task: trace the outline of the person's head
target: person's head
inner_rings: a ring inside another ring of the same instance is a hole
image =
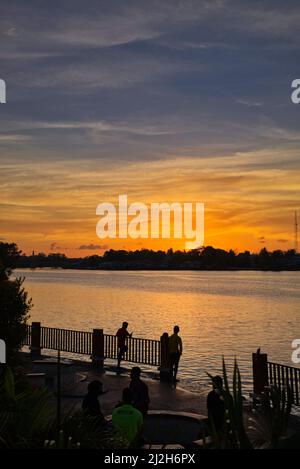
[[[123,322],[122,327],[126,329],[127,329],[128,325],[128,323],[127,322]]]
[[[133,400],[133,398],[131,390],[129,388],[125,388],[123,389],[122,400],[124,404],[131,404]]]
[[[222,377],[217,375],[218,376],[214,376],[212,381],[213,383],[213,388],[216,390],[221,390],[223,387],[223,381]]]
[[[102,394],[102,390],[103,386],[101,381],[97,380],[94,380],[88,384],[88,393],[91,394],[95,395],[97,396]]]
[[[179,333],[179,329],[180,330],[178,325],[174,326],[174,330],[173,328],[175,334],[178,334]]]
[[[141,374],[141,370],[140,367],[136,366],[132,368],[131,373],[131,379],[139,380],[137,379],[139,379]]]

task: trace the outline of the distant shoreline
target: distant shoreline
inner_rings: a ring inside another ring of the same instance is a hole
[[[95,254],[90,256],[70,258],[62,253],[51,253],[47,255],[43,253],[36,254],[33,252],[31,256],[21,255],[18,259],[15,267],[24,268],[56,268],[86,270],[101,270],[138,271],[143,270],[156,271],[180,271],[185,270],[198,271],[235,271],[242,270],[265,271],[295,271],[300,270],[300,255],[294,250],[283,251],[279,250],[269,251],[264,247],[259,253],[253,253],[246,251],[238,253],[232,250],[227,251],[210,246],[206,246],[193,251],[174,251],[170,249],[166,251],[156,251],[143,249],[135,251],[113,250],[106,251],[102,256]]]
[[[29,270],[33,271],[38,270],[59,270],[88,271],[122,271],[126,272],[151,271],[158,271],[156,272],[165,271],[180,271],[185,272],[183,271],[220,272],[228,272],[247,271],[270,272],[296,272],[300,271],[300,267],[288,268],[283,269],[257,268],[214,268],[210,269],[206,268],[148,268],[128,268],[106,267],[99,268],[61,267],[44,267],[46,266],[38,267],[23,267],[19,266],[14,270]]]

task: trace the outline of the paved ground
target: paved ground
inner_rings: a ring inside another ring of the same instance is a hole
[[[87,386],[89,382],[96,379],[100,379],[103,384],[103,389],[108,392],[99,398],[104,415],[110,415],[114,407],[121,399],[123,389],[129,385],[130,378],[126,369],[120,376],[110,369],[101,374],[92,368],[88,362],[83,362],[75,361],[77,380],[76,385],[69,387],[64,391],[63,406],[65,410],[81,408],[82,399],[87,391]],[[149,388],[150,402],[150,410],[170,410],[195,413],[199,414],[206,415],[206,400],[204,396],[180,388],[180,383],[175,387],[169,384],[162,383],[158,380],[149,378],[149,376],[145,375],[141,377],[147,384]],[[27,371],[31,372],[31,363],[29,354],[24,355]]]
[[[197,394],[181,389],[179,383],[175,389],[171,384],[162,383],[158,380],[151,379],[143,377],[149,388],[150,402],[150,410],[172,410],[197,413],[206,414],[206,404],[205,399]],[[78,365],[78,371],[86,376],[86,380],[78,384],[75,391],[83,395],[86,391],[88,382],[95,379],[100,379],[103,383],[103,388],[108,391],[100,399],[104,415],[110,415],[113,408],[121,399],[123,389],[128,386],[130,380],[128,375],[118,375],[110,371],[100,375],[91,369],[89,365]]]

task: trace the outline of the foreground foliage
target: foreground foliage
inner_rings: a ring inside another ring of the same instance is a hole
[[[81,411],[71,412],[63,418],[62,422],[59,427],[53,413],[53,406],[55,406],[55,398],[45,389],[34,389],[23,383],[16,383],[12,369],[2,366],[0,380],[0,449],[36,449],[43,448],[48,449],[55,448],[76,449],[74,448],[89,449],[119,448],[121,444],[109,428],[100,423],[97,417],[90,417]]]
[[[288,387],[281,389],[275,386],[270,387],[262,397],[260,408],[254,408],[247,418],[244,409],[244,399],[242,393],[241,377],[238,365],[235,359],[234,363],[232,383],[232,390],[229,384],[228,375],[224,358],[223,360],[223,377],[224,387],[220,392],[225,405],[225,422],[223,432],[217,433],[211,420],[210,422],[210,432],[212,436],[213,444],[214,448],[231,449],[240,449],[275,448],[282,447],[284,442],[287,437],[287,431],[292,405],[292,395],[291,391]],[[213,383],[214,377],[209,375]]]
[[[20,348],[26,333],[26,322],[29,316],[29,312],[32,306],[32,302],[23,286],[24,279],[20,278],[15,279],[11,279],[12,269],[15,268],[17,261],[21,254],[17,247],[14,243],[0,243],[0,338],[6,342],[7,362],[10,363],[16,359],[16,353]]]

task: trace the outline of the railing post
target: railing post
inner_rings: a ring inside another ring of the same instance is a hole
[[[104,365],[104,338],[103,329],[93,329],[92,344],[92,366],[98,368],[103,369]]]
[[[253,388],[254,394],[260,394],[264,392],[267,385],[268,387],[268,371],[267,358],[267,354],[262,354],[258,352],[252,354],[253,372]]]
[[[160,373],[160,380],[166,382],[170,382],[171,380],[170,366],[169,351],[169,338],[168,333],[165,332],[161,337],[160,342],[160,369],[159,367]]]
[[[31,355],[34,357],[40,357],[41,355],[41,323],[39,322],[32,322],[31,335],[31,345],[30,350],[31,348]]]

